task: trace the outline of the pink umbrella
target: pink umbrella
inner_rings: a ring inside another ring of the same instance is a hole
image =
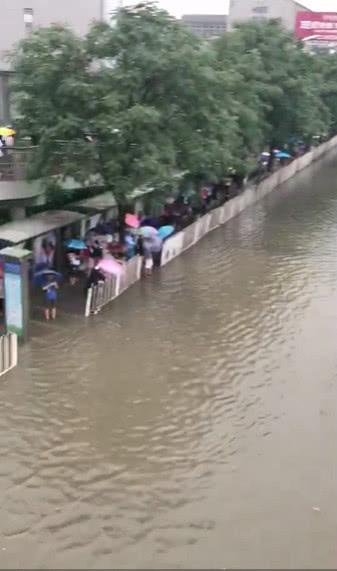
[[[135,229],[139,228],[140,224],[140,222],[137,216],[133,214],[127,213],[125,216],[125,224],[130,227]]]
[[[116,276],[118,276],[122,275],[124,270],[123,266],[113,259],[105,258],[106,259],[102,259],[99,263],[99,269],[107,273],[112,274]]]

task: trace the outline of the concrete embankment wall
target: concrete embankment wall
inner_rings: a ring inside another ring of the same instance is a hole
[[[307,167],[337,146],[337,136],[336,136],[295,160],[287,166],[281,168],[264,180],[256,187],[248,188],[240,195],[230,200],[222,206],[215,209],[199,219],[187,228],[165,241],[163,248],[161,265],[165,265],[170,261],[198,242],[200,239],[211,231],[224,224],[248,207],[262,199],[267,195],[278,188],[288,180]]]
[[[337,136],[295,160],[290,164],[280,169],[262,181],[259,185],[245,189],[243,193],[203,216],[182,231],[174,235],[164,242],[161,259],[162,267],[194,245],[204,236],[236,216],[245,209],[263,198],[291,178],[337,146]],[[111,277],[101,286],[89,290],[84,315],[89,316],[120,295],[141,278],[141,262],[140,258],[134,258],[124,264],[124,271],[121,277]]]

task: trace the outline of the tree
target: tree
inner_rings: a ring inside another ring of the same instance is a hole
[[[17,113],[16,123],[22,135],[30,136],[37,146],[29,167],[29,177],[34,178],[47,178],[59,172],[64,177],[68,175],[83,183],[94,172],[93,167],[94,155],[93,148],[86,143],[84,137],[85,128],[92,111],[92,100],[94,88],[88,73],[89,59],[83,42],[69,29],[58,26],[53,26],[49,28],[37,30],[20,44],[13,60],[14,74],[12,85]]]
[[[321,79],[320,83],[321,87],[321,94],[322,100],[329,113],[330,130],[333,135],[337,133],[337,54],[330,54],[328,55],[319,55],[314,58],[315,62],[321,73]]]
[[[241,33],[237,31],[230,34],[226,34],[214,42],[214,49],[216,56],[216,67],[227,79],[227,91],[223,93],[224,97],[222,103],[236,119],[237,123],[238,136],[233,163],[235,169],[246,175],[256,164],[256,156],[266,143],[267,133],[266,113],[267,107],[260,95],[263,85],[266,80],[262,59],[257,49],[246,50]]]
[[[170,179],[176,171],[187,171],[192,178],[218,176],[226,170],[232,159],[236,125],[235,120],[220,103],[219,97],[223,89],[222,79],[213,66],[213,51],[209,49],[165,12],[149,4],[130,9],[120,10],[115,26],[99,25],[94,28],[88,38],[88,51],[102,62],[109,62],[113,65],[101,66],[98,81],[102,89],[102,96],[98,102],[96,117],[101,118],[96,123],[97,138],[104,143],[104,152],[108,153],[110,160],[104,160],[110,179],[115,181],[122,195],[140,184],[159,184]],[[105,119],[109,116],[112,121],[107,133]],[[116,133],[117,137],[110,137],[109,133]],[[111,95],[107,98],[103,95],[107,93]]]
[[[130,194],[136,188],[147,186],[165,190],[167,184],[175,184],[177,173],[186,172],[186,176],[196,184],[223,178],[231,167],[244,176],[253,168],[259,153],[267,144],[271,147],[285,145],[292,138],[308,138],[328,129],[331,123],[337,128],[337,109],[334,80],[337,75],[336,59],[322,61],[306,53],[276,21],[251,22],[243,24],[235,31],[214,42],[205,42],[197,38],[167,13],[151,4],[141,4],[118,10],[113,26],[96,22],[85,38],[79,38],[67,28],[56,26],[37,30],[20,44],[13,60],[15,79],[13,84],[19,125],[23,133],[33,136],[38,143],[35,157],[30,166],[30,176],[36,178],[43,176],[57,187],[63,177],[70,176],[82,184],[95,174],[113,192],[122,212],[126,208]]]
[[[237,41],[242,59],[247,54],[257,57],[258,63],[258,74],[254,83],[256,96],[262,105],[264,118],[261,123],[264,127],[266,141],[271,147],[287,143],[290,137],[310,136],[320,131],[326,126],[327,116],[326,110],[321,98],[321,88],[320,75],[314,64],[311,56],[304,51],[302,45],[295,42],[290,34],[284,30],[278,20],[269,20],[258,22],[250,22],[241,25],[235,33],[239,36]]]
[[[190,176],[197,179],[221,176],[232,162],[237,134],[236,120],[222,104],[224,87],[222,75],[214,67],[214,53],[166,13],[150,4],[140,5],[131,9],[126,8],[119,11],[114,26],[95,24],[85,40],[78,39],[69,29],[58,27],[39,30],[23,41],[14,59],[16,103],[23,132],[35,135],[39,143],[37,158],[32,165],[31,176],[51,175],[60,172],[82,182],[91,174],[98,173],[106,185],[112,189],[119,204],[125,208],[130,193],[134,188],[146,185],[162,186],[180,171],[188,171]],[[90,145],[84,138],[85,133],[92,135],[94,143]]]

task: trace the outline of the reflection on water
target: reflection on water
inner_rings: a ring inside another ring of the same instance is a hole
[[[296,568],[335,567],[337,522],[336,452],[337,294],[337,160],[329,160],[312,170],[307,170],[289,185],[217,231],[151,279],[136,286],[101,315],[91,320],[62,316],[59,322],[40,325],[29,347],[22,350],[21,367],[2,379],[0,386],[0,487],[2,514],[0,521],[0,568],[110,568],[190,568],[197,567]]]

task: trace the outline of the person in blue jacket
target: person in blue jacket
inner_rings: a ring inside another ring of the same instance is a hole
[[[47,275],[47,280],[46,284],[42,288],[44,292],[45,296],[45,307],[44,311],[46,320],[50,320],[51,319],[56,320],[56,306],[58,294],[57,289],[58,291],[58,284],[53,275]]]

